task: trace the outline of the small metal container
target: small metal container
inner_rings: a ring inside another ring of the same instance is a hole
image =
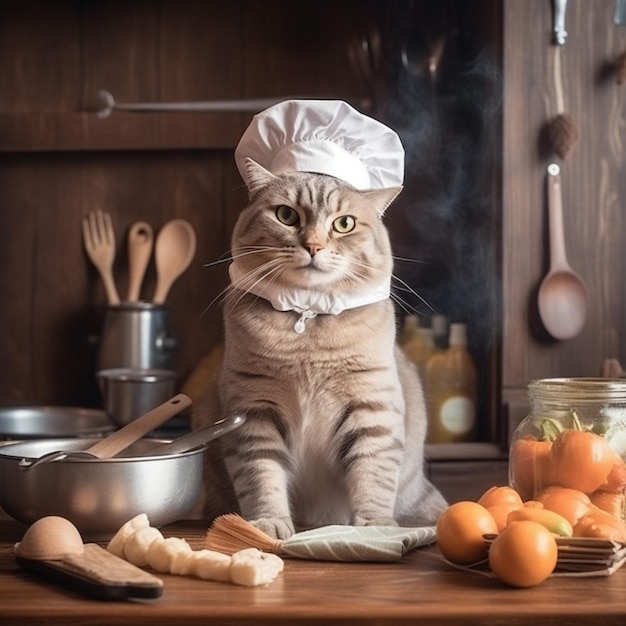
[[[97,441],[85,439],[48,439],[10,443],[0,448],[0,506],[12,517],[28,525],[43,516],[56,515],[65,517],[75,524],[85,540],[99,541],[109,539],[126,521],[141,513],[146,513],[152,526],[158,527],[182,518],[193,509],[201,490],[204,446],[185,453],[155,456],[129,456],[147,452],[154,447],[154,440],[141,440],[129,448],[124,457],[109,459],[65,459],[26,470],[19,465],[22,459],[35,459],[46,453],[58,450],[84,450]]]
[[[97,377],[100,383],[104,402],[104,408],[111,421],[118,426],[123,426],[169,399],[175,394],[176,372],[171,370],[151,369],[138,369],[120,368],[104,370],[97,372]]]
[[[106,307],[102,331],[100,338],[97,370],[117,368],[150,369],[170,369],[172,365],[172,356],[178,342],[169,334],[169,305],[144,302],[123,302],[118,305]]]

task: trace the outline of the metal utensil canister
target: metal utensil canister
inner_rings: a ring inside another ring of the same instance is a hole
[[[122,302],[122,304],[106,307],[102,331],[100,339],[97,370],[117,368],[148,369],[171,369],[173,352],[177,345],[177,340],[169,334],[169,305],[144,302]]]

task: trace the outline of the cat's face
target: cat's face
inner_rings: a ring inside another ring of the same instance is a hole
[[[310,288],[316,290],[337,289],[362,291],[371,285],[378,285],[391,275],[392,263],[388,235],[381,219],[382,214],[402,188],[395,188],[362,192],[351,188],[334,178],[322,175],[296,172],[275,176],[249,159],[248,165],[250,177],[250,204],[241,214],[235,228],[232,241],[233,256],[239,268],[253,281],[266,281],[282,287]]]

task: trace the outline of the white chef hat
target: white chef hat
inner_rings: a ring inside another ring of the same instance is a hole
[[[244,133],[235,151],[236,164],[243,179],[249,184],[245,161],[248,156],[273,174],[279,174],[291,171],[300,171],[331,175],[361,190],[391,187],[401,185],[404,178],[404,150],[398,135],[384,124],[359,112],[347,103],[339,100],[288,100],[272,106],[256,115]]]

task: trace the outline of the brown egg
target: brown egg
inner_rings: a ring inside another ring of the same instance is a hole
[[[61,560],[70,555],[81,554],[84,550],[83,540],[77,528],[68,519],[58,516],[46,516],[36,521],[28,528],[21,541],[15,545],[14,551],[17,556],[34,560]]]

